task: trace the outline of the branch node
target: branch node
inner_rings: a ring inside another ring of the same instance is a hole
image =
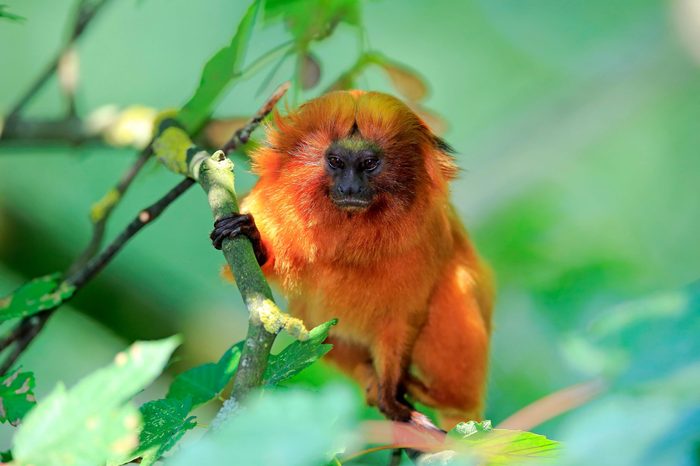
[[[168,169],[179,174],[187,176],[188,172],[187,159],[187,153],[192,143],[186,132],[180,128],[175,126],[169,126],[163,130],[158,137],[154,139],[153,146],[154,152],[156,156]]]
[[[218,150],[212,155],[212,159],[217,162],[222,162],[227,158],[225,154],[222,150]]]

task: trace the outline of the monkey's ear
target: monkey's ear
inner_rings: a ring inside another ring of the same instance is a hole
[[[446,181],[450,181],[455,178],[458,173],[459,169],[456,164],[454,156],[456,152],[452,146],[443,139],[431,133],[435,150],[434,150],[439,169]]]

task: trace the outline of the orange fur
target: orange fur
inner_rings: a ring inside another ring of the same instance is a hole
[[[269,145],[253,154],[254,168],[260,179],[243,203],[242,210],[253,215],[269,256],[262,270],[287,293],[291,313],[313,326],[335,317],[340,318],[329,339],[337,346],[327,357],[366,388],[369,402],[378,404],[387,413],[403,387],[411,398],[438,409],[446,428],[458,420],[479,419],[482,411],[487,366],[492,297],[490,281],[448,199],[448,183],[457,172],[450,156],[440,148],[426,125],[400,101],[382,93],[353,91],[331,93],[309,102],[287,116],[275,115],[275,125],[268,128]],[[362,213],[351,213],[338,209],[327,196],[329,180],[324,169],[324,152],[333,141],[347,136],[355,125],[361,135],[381,148],[387,168],[377,177],[383,188],[372,208]]]

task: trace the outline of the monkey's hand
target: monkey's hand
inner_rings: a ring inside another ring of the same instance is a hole
[[[235,214],[231,216],[221,218],[214,223],[214,229],[210,235],[213,245],[217,249],[221,249],[224,239],[232,239],[240,235],[244,235],[251,241],[258,264],[261,266],[267,261],[268,256],[264,245],[262,242],[260,233],[256,226],[252,215],[248,214]]]

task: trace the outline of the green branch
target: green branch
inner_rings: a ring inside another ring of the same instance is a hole
[[[231,397],[233,401],[240,401],[253,389],[261,385],[272,345],[277,334],[284,329],[300,340],[308,338],[308,332],[300,321],[282,312],[275,303],[269,285],[264,277],[255,257],[252,245],[246,237],[241,236],[223,241],[222,251],[230,267],[250,316],[247,335]],[[155,156],[172,171],[186,176],[198,182],[206,194],[211,211],[215,220],[235,214],[239,210],[234,183],[233,164],[223,151],[217,151],[213,155],[193,145],[186,133],[174,120],[166,120],[161,125],[158,137],[153,142]],[[250,123],[258,124],[289,87],[285,85],[276,91],[268,102]],[[237,133],[237,141],[244,140],[250,132],[243,128]],[[236,137],[227,146],[235,145]]]

